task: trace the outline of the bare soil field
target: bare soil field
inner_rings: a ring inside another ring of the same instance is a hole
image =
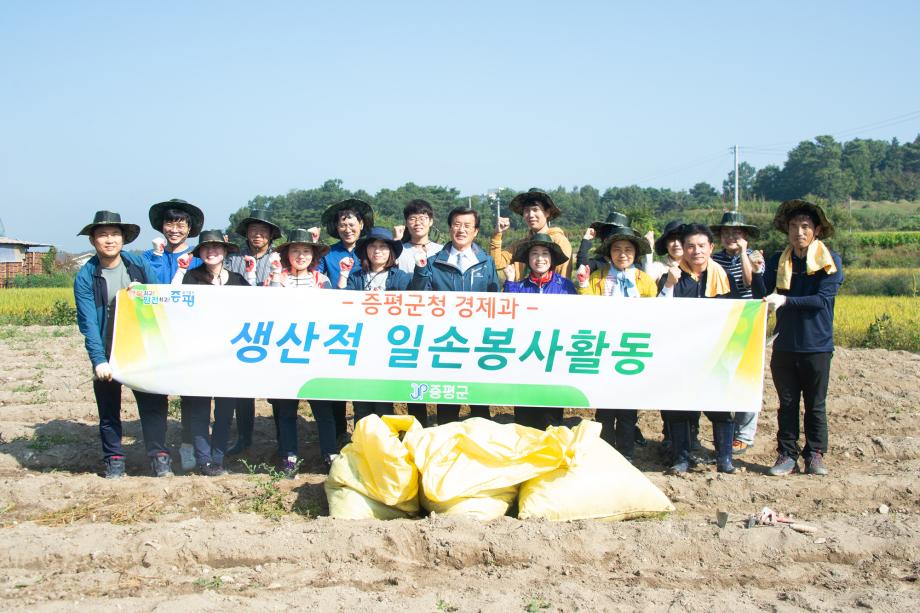
[[[305,464],[295,480],[277,480],[263,470],[235,462],[226,477],[178,476],[166,479],[148,477],[134,398],[123,394],[129,477],[112,483],[101,478],[100,448],[88,361],[77,328],[1,327],[0,338],[0,608],[7,610],[162,611],[206,610],[429,611],[779,611],[920,611],[920,354],[863,349],[839,349],[834,359],[829,404],[831,476],[768,477],[764,472],[774,459],[776,398],[768,372],[757,444],[737,462],[745,471],[731,476],[717,475],[711,466],[683,477],[663,476],[658,451],[660,420],[657,412],[643,411],[640,424],[650,444],[638,451],[637,466],[670,497],[678,510],[663,520],[553,523],[506,518],[488,523],[445,517],[379,522],[347,522],[328,518],[313,421],[306,403],[301,408],[300,435]],[[268,404],[259,401],[255,445],[245,459],[254,467],[274,459],[274,430]],[[746,519],[766,505],[815,527],[815,533],[798,533],[786,527],[746,527]],[[178,414],[170,419],[170,443],[179,446]],[[725,527],[716,525],[717,510],[729,513]],[[711,448],[709,424],[703,419],[703,440]],[[573,426],[581,416],[573,412],[566,417]]]

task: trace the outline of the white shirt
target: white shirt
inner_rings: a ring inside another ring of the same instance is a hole
[[[450,251],[448,262],[458,267],[462,273],[465,273],[468,269],[477,263],[478,261],[473,252],[472,247],[468,247],[460,252],[452,244]]]

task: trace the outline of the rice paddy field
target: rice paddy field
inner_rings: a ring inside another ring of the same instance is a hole
[[[920,296],[887,296],[849,295],[845,293],[837,297],[835,316],[835,336],[837,345],[845,347],[869,347],[920,352]],[[75,323],[75,310],[72,290],[68,288],[45,288],[41,289],[12,289],[0,290],[0,324],[25,325],[69,325]],[[849,274],[851,279],[858,278],[863,272],[856,270]],[[917,275],[916,271],[904,269],[901,278],[905,275]],[[892,272],[891,277],[899,276]]]

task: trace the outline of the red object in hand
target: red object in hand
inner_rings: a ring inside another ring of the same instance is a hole
[[[245,265],[245,269],[246,273],[251,272],[255,269],[256,264],[256,260],[251,256],[247,255],[243,257]]]
[[[177,265],[182,269],[187,269],[190,264],[193,257],[191,253],[187,253],[182,255],[177,258]]]
[[[275,252],[269,256],[270,265],[272,273],[280,273],[282,269],[281,258],[279,253]]]
[[[157,237],[152,240],[154,254],[158,256],[163,255],[165,250],[166,242],[163,238]]]
[[[346,273],[350,272],[354,265],[354,259],[350,257],[344,257],[340,262],[340,268],[341,272]]]
[[[581,283],[585,283],[588,279],[590,275],[590,269],[588,265],[583,265],[578,268],[577,273],[577,280]]]

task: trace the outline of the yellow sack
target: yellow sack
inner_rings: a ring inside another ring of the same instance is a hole
[[[673,511],[674,507],[666,496],[644,475],[608,444],[600,438],[601,424],[593,421],[583,421],[571,431],[567,428],[552,428],[553,434],[571,448],[567,458],[568,465],[530,480],[521,485],[518,501],[519,507],[518,517],[522,519],[540,518],[561,521],[583,519],[623,520]]]
[[[518,494],[518,485],[484,491],[472,497],[460,497],[442,502],[434,502],[427,497],[424,490],[420,490],[420,499],[422,507],[429,512],[444,515],[461,515],[482,521],[486,521],[502,517],[507,514],[508,510]]]
[[[333,463],[325,485],[331,516],[344,518],[362,514],[361,504],[347,506],[338,503],[358,500],[351,496],[340,493],[337,489],[346,488],[368,499],[408,514],[417,513],[419,509],[418,490],[418,472],[411,454],[398,435],[402,432],[407,433],[421,431],[422,427],[413,416],[389,415],[381,417],[373,414],[359,421],[354,430],[350,444],[343,448],[339,456]]]
[[[338,519],[347,519],[352,520],[369,519],[388,520],[393,519],[410,518],[414,514],[381,503],[359,493],[347,487],[334,483],[327,479],[324,486],[331,517]]]
[[[411,453],[421,474],[422,486],[428,509],[440,513],[445,513],[465,499],[477,499],[498,498],[506,511],[514,497],[513,493],[520,483],[555,469],[564,462],[565,450],[559,439],[550,433],[514,424],[499,424],[482,418],[474,418],[461,422],[455,422],[438,427],[409,431],[403,441]],[[494,516],[500,505],[495,501],[482,502],[482,509],[475,509],[476,501],[463,502],[471,514]]]

